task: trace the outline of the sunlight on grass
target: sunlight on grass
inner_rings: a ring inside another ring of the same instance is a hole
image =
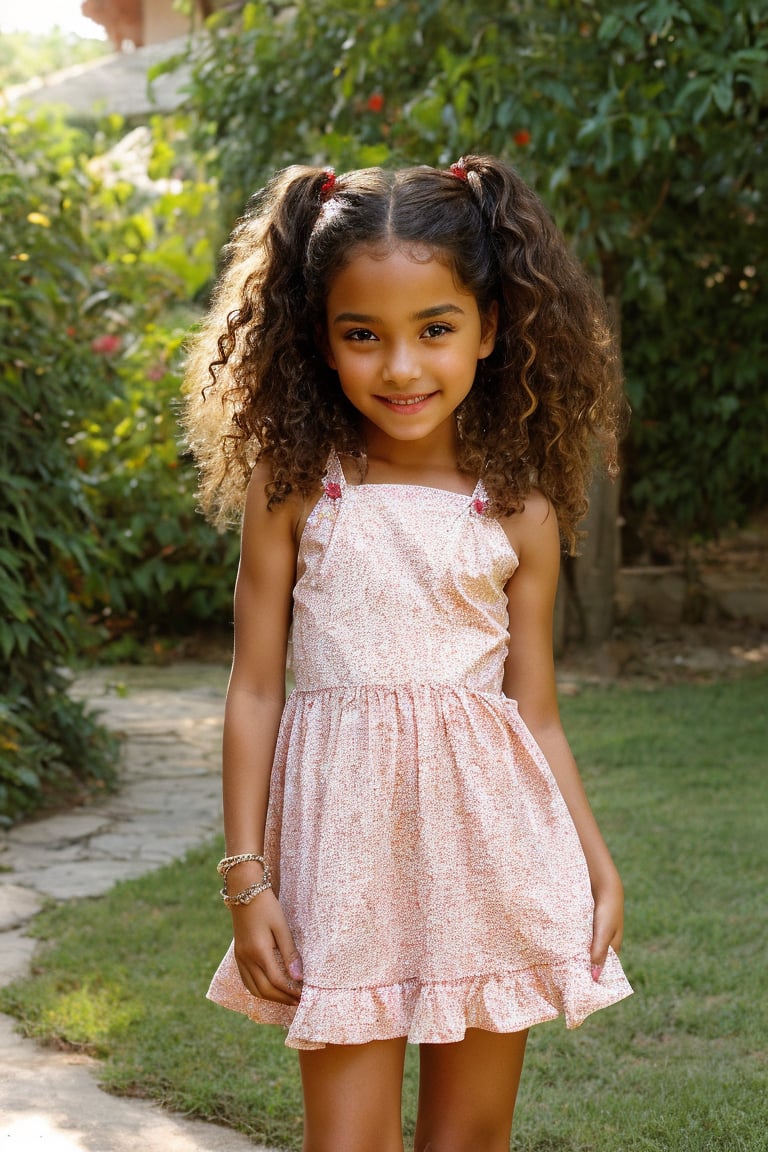
[[[59,1037],[72,1046],[85,1047],[97,1054],[109,1050],[107,1041],[116,1037],[144,1013],[140,1003],[131,1004],[126,999],[124,989],[118,986],[105,987],[97,980],[86,980],[68,991],[55,992],[52,1001],[45,1007],[41,1006],[39,1024],[35,1030],[36,1034],[45,1037]]]
[[[600,822],[622,872],[627,892],[627,938],[622,958],[637,994],[568,1034],[560,1021],[538,1027],[531,1033],[512,1147],[515,1152],[754,1152],[764,1151],[765,1020],[768,1001],[764,888],[768,850],[764,800],[767,678],[720,684],[677,685],[659,690],[591,690],[563,702],[564,718]],[[18,1016],[27,1032],[92,1047],[106,1056],[102,1079],[115,1092],[148,1095],[184,1112],[228,1123],[267,1143],[298,1150],[301,1140],[301,1098],[295,1055],[284,1047],[282,1030],[255,1025],[204,1000],[207,983],[229,941],[229,918],[217,895],[215,865],[221,846],[215,843],[192,853],[186,861],[118,887],[105,897],[49,910],[36,921],[36,932],[46,943],[36,959],[36,976],[0,992],[0,1006]],[[417,1052],[409,1049],[404,1098],[405,1131],[413,1131],[417,1082]]]

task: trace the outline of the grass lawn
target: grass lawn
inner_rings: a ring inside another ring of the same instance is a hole
[[[768,955],[765,900],[768,848],[765,777],[768,764],[768,677],[719,684],[676,685],[657,690],[593,689],[563,702],[563,716],[598,816],[624,878],[627,895],[627,927],[623,960],[637,995],[591,1018],[576,1032],[567,1033],[561,1021],[538,1027],[531,1032],[512,1148],[517,1152],[756,1152],[768,1149],[766,1026]],[[104,1058],[103,1081],[113,1092],[150,1096],[185,1112],[230,1124],[268,1143],[297,1150],[301,1139],[301,1101],[295,1054],[285,1049],[281,1030],[259,1026],[203,1000],[207,982],[229,941],[228,914],[218,898],[215,868],[221,845],[209,845],[178,864],[118,887],[105,897],[47,910],[34,924],[43,941],[33,977],[0,992],[0,1008],[19,1017],[27,1033],[84,1047]],[[404,1107],[406,1130],[412,1133],[416,1085],[416,1052],[409,1051]]]

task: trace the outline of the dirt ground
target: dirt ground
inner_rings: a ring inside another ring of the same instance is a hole
[[[641,628],[617,627],[611,640],[595,652],[573,649],[562,654],[557,663],[559,681],[564,692],[581,683],[599,683],[620,682],[651,685],[683,681],[710,681],[747,675],[768,668],[768,628],[740,621],[712,624],[686,625],[645,625]]]

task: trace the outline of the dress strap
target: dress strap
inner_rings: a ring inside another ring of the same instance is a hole
[[[336,450],[332,449],[328,458],[322,484],[325,495],[332,500],[342,499],[347,487],[347,482]]]
[[[476,486],[470,499],[470,511],[475,514],[483,516],[486,513],[490,505],[490,500],[486,489],[482,479],[478,479]]]

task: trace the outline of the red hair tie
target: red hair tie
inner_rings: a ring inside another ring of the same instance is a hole
[[[449,171],[453,176],[465,182],[468,180],[468,175],[464,166],[463,160],[460,160],[450,166]]]
[[[336,177],[334,169],[327,169],[325,173],[325,180],[320,189],[320,197],[322,202],[328,200],[333,193],[336,181]]]

